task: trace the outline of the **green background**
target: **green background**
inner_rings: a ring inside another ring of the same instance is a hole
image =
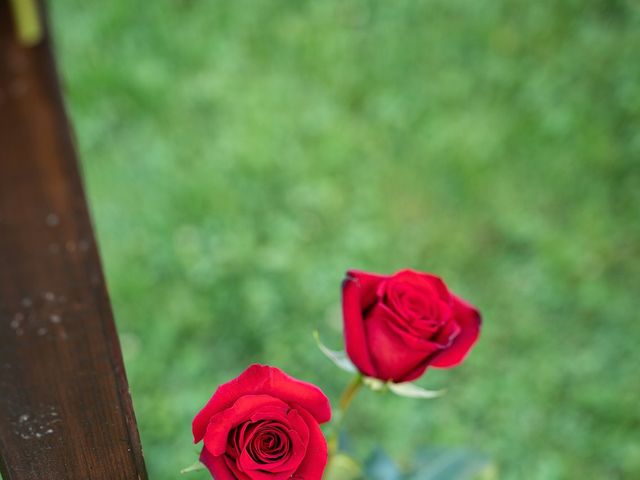
[[[310,332],[319,328],[327,345],[340,346],[339,284],[347,267],[387,273],[408,266],[442,275],[454,291],[481,307],[486,323],[479,343],[462,367],[447,371],[429,371],[420,385],[448,389],[446,398],[424,402],[364,392],[347,422],[362,457],[376,441],[403,462],[421,445],[465,446],[493,457],[503,479],[640,478],[640,377],[638,295],[640,280],[640,9],[634,1],[556,0],[525,1],[205,0],[103,1],[57,0],[50,3],[67,98],[77,136],[151,479],[176,479],[178,469],[194,462],[198,449],[191,444],[190,421],[218,384],[232,378],[251,362],[269,363],[322,386],[334,401],[348,379],[317,352]]]

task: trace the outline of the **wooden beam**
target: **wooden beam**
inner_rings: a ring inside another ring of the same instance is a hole
[[[147,479],[120,349],[80,175],[69,124],[63,106],[50,40],[45,25],[43,41],[31,48],[19,41],[7,0],[0,0],[0,470],[4,480],[85,479]]]

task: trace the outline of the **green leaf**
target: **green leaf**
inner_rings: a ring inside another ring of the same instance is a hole
[[[497,478],[497,470],[495,464],[487,457],[479,453],[463,450],[431,449],[423,452],[419,455],[418,466],[411,475],[407,476],[407,480],[492,480]]]
[[[350,373],[354,373],[358,371],[357,370],[344,351],[335,351],[330,349],[323,344],[320,339],[318,331],[317,330],[313,332],[314,338],[318,347],[324,355],[328,358],[337,366],[341,369]]]
[[[331,456],[328,463],[327,468],[323,476],[323,480],[361,480],[363,474],[362,469],[358,463],[351,457],[341,453],[336,454]]]
[[[384,451],[377,447],[366,462],[365,467],[366,476],[367,480],[401,480],[402,475],[395,463]]]
[[[387,384],[390,391],[397,395],[405,397],[421,399],[432,399],[444,395],[445,390],[428,390],[409,382],[405,383],[394,383],[390,382]]]
[[[205,465],[199,461],[197,461],[192,465],[181,470],[180,473],[183,474],[204,469],[206,469]]]

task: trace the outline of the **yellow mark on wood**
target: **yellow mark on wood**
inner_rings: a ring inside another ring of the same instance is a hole
[[[14,20],[16,29],[19,39],[24,46],[32,46],[36,44],[41,40],[43,35],[39,9],[36,0],[11,0]]]

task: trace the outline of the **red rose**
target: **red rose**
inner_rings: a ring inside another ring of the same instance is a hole
[[[291,479],[320,480],[327,461],[327,444],[318,424],[330,421],[331,411],[328,399],[317,386],[291,378],[277,368],[253,364],[237,378],[219,387],[207,404],[194,418],[192,426],[195,444],[204,439],[204,446],[200,456],[201,462],[206,465],[216,480],[277,480]]]
[[[408,270],[404,270],[390,276],[386,276],[357,271],[347,271],[347,277],[343,283],[342,297],[346,350],[351,360],[363,374],[386,381],[405,382],[419,378],[429,366],[443,368],[452,367],[460,363],[478,338],[481,321],[481,316],[476,308],[451,293],[441,279],[433,275]]]

